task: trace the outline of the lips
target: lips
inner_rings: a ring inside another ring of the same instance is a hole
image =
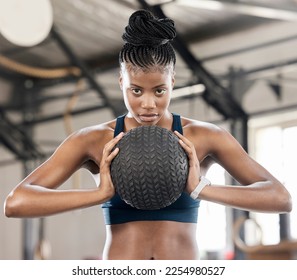
[[[159,114],[149,113],[147,114],[140,114],[139,117],[141,121],[146,122],[154,122],[156,119],[157,121],[158,115]]]

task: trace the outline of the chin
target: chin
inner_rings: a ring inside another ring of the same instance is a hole
[[[150,126],[157,125],[158,122],[141,122],[141,125],[146,126]]]
[[[148,126],[157,125],[159,123],[160,119],[159,117],[153,120],[149,121],[148,121],[141,119],[138,120],[138,123],[144,126]]]
[[[136,121],[138,125],[145,126],[151,126],[156,125],[160,122],[161,118],[159,114],[158,116],[152,118],[148,117],[141,116],[136,114],[137,115],[131,115],[132,119],[133,117],[135,121]]]

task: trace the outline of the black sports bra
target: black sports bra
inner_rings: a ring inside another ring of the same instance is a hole
[[[129,205],[121,199],[119,195],[115,194],[113,198],[102,205],[105,222],[107,224],[117,224],[135,221],[154,221],[161,220],[182,222],[189,223],[197,223],[198,213],[198,208],[200,204],[200,200],[194,200],[184,191],[179,198],[175,202],[168,206],[157,210],[143,210],[137,209]],[[173,121],[172,130],[180,132],[181,134],[183,133],[182,128],[180,116],[176,114],[172,114],[173,116]],[[125,115],[124,115],[117,118],[114,136],[116,136],[124,130],[124,123]]]

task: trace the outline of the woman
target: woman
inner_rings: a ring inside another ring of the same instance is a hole
[[[174,115],[168,109],[175,80],[174,76],[175,54],[170,42],[176,35],[173,21],[169,19],[157,19],[150,12],[141,10],[132,14],[123,36],[125,43],[119,56],[121,70],[119,81],[128,113],[116,120],[79,130],[66,139],[49,159],[18,184],[6,199],[5,212],[8,217],[37,217],[55,214],[70,210],[102,204],[106,221],[107,237],[104,253],[104,259],[198,259],[196,240],[197,209],[201,199],[229,206],[253,211],[276,212],[291,212],[291,198],[285,187],[265,169],[248,156],[235,139],[227,132],[214,125]],[[110,173],[110,164],[119,152],[119,148],[113,149],[126,132],[137,126],[155,125],[175,131],[181,145],[187,153],[189,160],[189,173],[185,192],[175,203],[163,209],[144,213],[125,204],[115,193]],[[93,189],[58,190],[56,189],[80,168],[87,168],[93,175],[98,187]],[[222,165],[242,186],[226,186],[210,185],[204,176],[210,165],[210,158]]]

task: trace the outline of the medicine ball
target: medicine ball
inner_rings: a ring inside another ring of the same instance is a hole
[[[127,132],[115,147],[119,147],[119,153],[114,159],[111,164],[111,176],[116,191],[121,198],[128,204],[138,209],[149,210],[159,209],[168,206],[178,199],[185,187],[188,175],[188,158],[184,150],[178,142],[178,137],[172,132],[164,128],[156,126],[140,126]]]

